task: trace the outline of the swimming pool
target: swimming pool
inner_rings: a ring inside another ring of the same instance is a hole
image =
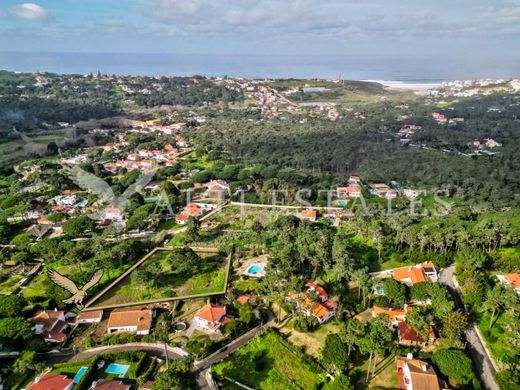
[[[264,268],[265,267],[261,264],[252,264],[247,270],[248,273],[253,274],[258,274],[262,272]]]
[[[265,272],[265,268],[266,264],[262,263],[253,263],[246,269],[245,274],[251,277],[256,277],[258,278],[264,276]]]
[[[118,375],[119,378],[123,378],[126,374],[130,366],[116,363],[110,363],[105,370],[105,373]]]
[[[78,371],[74,377],[73,380],[73,382],[77,384],[81,379],[85,373],[87,371],[88,367],[82,366]]]

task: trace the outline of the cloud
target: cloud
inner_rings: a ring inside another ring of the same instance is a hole
[[[44,8],[34,3],[22,3],[15,6],[11,8],[11,14],[17,17],[28,20],[33,20],[42,19],[48,16],[48,11]]]

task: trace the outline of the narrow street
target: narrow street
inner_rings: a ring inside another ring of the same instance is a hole
[[[488,354],[486,349],[477,333],[476,324],[471,324],[465,332],[466,349],[473,360],[477,372],[476,372],[483,386],[488,390],[500,390],[495,380],[496,371],[490,356]],[[465,312],[466,311],[461,298],[461,293],[456,285],[454,278],[455,265],[451,265],[451,266],[441,271],[439,275],[439,282],[447,288],[453,296],[457,306]]]

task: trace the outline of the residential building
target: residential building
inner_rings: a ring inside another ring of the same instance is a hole
[[[224,325],[230,321],[232,318],[226,315],[226,307],[212,304],[208,303],[201,308],[194,317],[194,322],[199,328],[209,332],[215,332],[219,331],[220,327]]]
[[[308,316],[312,316],[316,318],[320,324],[322,324],[334,317],[337,303],[332,301],[320,302],[311,300],[307,294],[298,304],[299,310]]]
[[[372,307],[372,314],[374,318],[380,315],[386,315],[394,327],[397,327],[400,321],[405,321],[406,314],[412,310],[412,307],[405,304],[404,309],[397,309],[387,308],[376,306]]]
[[[329,296],[326,290],[321,286],[312,281],[311,281],[306,284],[306,291],[303,295],[296,292],[289,293],[288,300],[296,302],[298,310],[308,316],[312,316],[316,318],[321,325],[333,317],[334,317],[337,304],[336,302],[328,300]],[[316,299],[311,295],[316,294]]]
[[[520,293],[520,274],[518,273],[509,273],[511,274],[502,275],[498,275],[496,276],[498,280],[502,283],[511,286],[519,295]]]
[[[337,197],[340,198],[356,198],[361,197],[362,193],[361,191],[361,187],[357,184],[350,184],[349,186],[345,187],[337,187]]]
[[[302,219],[303,220],[307,220],[311,222],[316,222],[317,218],[317,214],[316,210],[311,210],[305,209],[307,210],[302,210],[302,211],[298,213],[298,218]]]
[[[203,215],[204,211],[200,206],[194,203],[190,203],[183,209],[181,211],[176,217],[176,222],[180,224],[185,224],[188,222],[188,218],[190,217],[194,217],[195,218],[200,216]]]
[[[29,390],[71,390],[74,385],[73,380],[69,378],[64,375],[57,375],[48,373],[41,376],[38,376],[33,384],[26,389]]]
[[[68,326],[64,311],[52,310],[43,310],[36,313],[31,319],[34,324],[33,330],[37,334],[41,334],[45,342],[59,343],[63,342],[66,338],[64,331]]]
[[[428,281],[429,282],[437,282],[437,272],[433,263],[431,262],[424,262],[417,265],[397,268],[390,270],[392,277],[396,280],[409,286],[422,282]]]
[[[150,333],[155,312],[149,309],[116,309],[110,313],[107,326],[107,331],[109,334],[119,332],[123,332],[134,333],[138,335],[146,335]]]
[[[204,185],[206,189],[204,196],[208,198],[213,198],[224,199],[226,195],[230,195],[230,189],[229,185],[226,181],[220,180],[212,180]]]
[[[79,324],[83,324],[100,323],[102,319],[103,315],[103,310],[91,310],[89,311],[84,311],[80,312],[76,318],[76,323]]]
[[[418,359],[414,359],[410,353],[407,357],[396,356],[395,361],[399,385],[400,390],[441,390],[440,383],[438,376],[431,365],[424,361]]]
[[[398,338],[399,344],[403,345],[412,346],[418,346],[423,347],[428,344],[433,343],[436,339],[435,333],[432,327],[430,326],[428,334],[428,338],[425,340],[423,336],[414,329],[408,326],[405,321],[399,321],[397,325]]]
[[[110,207],[105,210],[104,219],[107,220],[111,221],[113,223],[119,224],[123,223],[124,219],[124,215],[121,209],[117,208]]]

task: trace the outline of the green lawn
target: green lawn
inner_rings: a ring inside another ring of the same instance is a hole
[[[500,314],[494,323],[491,329],[489,329],[490,314],[488,312],[479,319],[478,324],[481,333],[485,340],[487,346],[496,362],[502,361],[503,357],[508,355],[513,356],[515,351],[510,342],[507,328],[507,324],[515,320],[504,313]]]
[[[288,389],[313,389],[326,379],[320,367],[310,361],[305,361],[305,355],[298,351],[275,332],[269,332],[253,340],[226,359],[213,367],[213,372],[220,377],[226,376],[255,389],[283,390]]]
[[[354,364],[350,368],[350,372],[353,377],[358,377],[355,389],[395,389],[399,388],[398,383],[396,367],[394,362],[395,354],[391,354],[383,358],[377,362],[374,376],[372,376],[367,385],[366,378],[366,374],[368,367],[368,360],[362,360]]]

